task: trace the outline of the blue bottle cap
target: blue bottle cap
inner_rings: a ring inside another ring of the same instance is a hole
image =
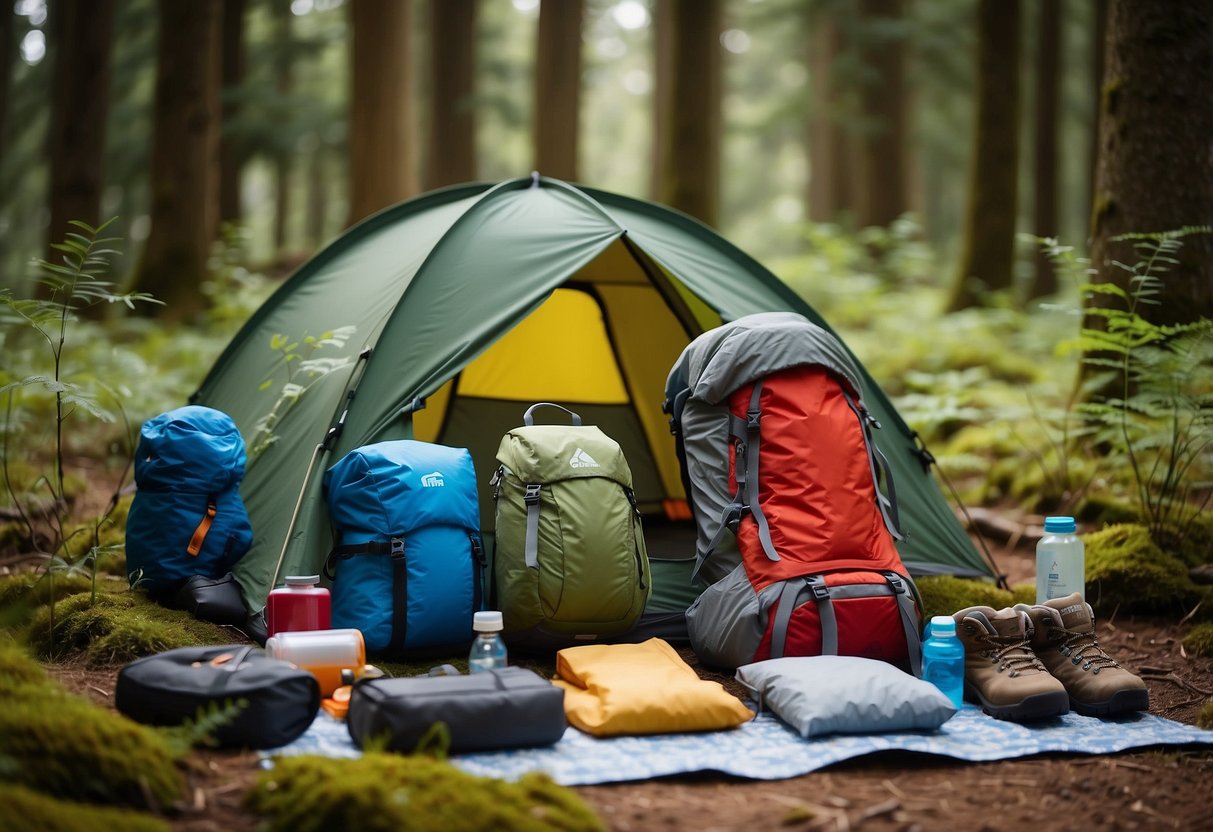
[[[931,618],[928,627],[928,635],[948,636],[956,634],[956,622],[951,616],[937,615]]]
[[[1076,523],[1073,517],[1067,516],[1052,516],[1045,519],[1044,531],[1047,533],[1059,533],[1063,534],[1076,532]]]

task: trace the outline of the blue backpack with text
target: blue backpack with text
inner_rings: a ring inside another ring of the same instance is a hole
[[[481,608],[485,556],[481,542],[475,472],[469,450],[413,440],[393,440],[367,446],[351,451],[328,470],[323,480],[326,499],[338,539],[325,569],[332,581],[332,627],[360,629],[369,652],[397,654],[465,646],[471,642],[473,613]]]

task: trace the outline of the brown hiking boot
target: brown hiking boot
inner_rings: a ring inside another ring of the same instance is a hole
[[[1028,645],[1032,635],[1031,621],[1024,612],[1008,608],[997,611],[987,606],[975,606],[954,613],[958,636],[965,647],[965,696],[971,701],[978,702],[986,713],[998,719],[1025,721],[1055,717],[1069,712],[1069,701],[1063,684],[1050,675]]]
[[[1120,666],[1099,647],[1095,632],[1093,610],[1077,592],[1062,598],[1049,600],[1038,606],[1016,605],[1015,609],[1025,612],[1033,622],[1035,633],[1031,643],[1032,647],[1049,672],[1063,684],[1068,694],[1071,708],[1082,715],[1103,716],[1149,709],[1149,695],[1145,683],[1137,676]]]

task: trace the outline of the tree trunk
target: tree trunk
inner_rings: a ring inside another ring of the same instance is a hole
[[[166,303],[166,307],[142,306],[172,319],[185,319],[200,310],[203,301],[198,288],[207,274],[207,263],[218,222],[218,158],[219,90],[222,6],[218,3],[159,0],[160,31],[154,101],[150,184],[151,194],[150,229],[135,280],[137,290],[150,292]]]
[[[668,140],[668,131],[672,121],[671,80],[673,69],[673,38],[674,16],[673,0],[655,0],[653,12],[654,83],[652,101],[652,144],[650,150],[650,169],[649,198],[659,202],[663,196],[662,189],[666,174],[663,165],[663,154],[661,150]]]
[[[244,40],[244,15],[246,0],[223,0],[221,77],[222,101],[222,125],[219,154],[219,215],[221,223],[239,223],[242,218],[241,195],[241,172],[245,158],[243,150],[231,134],[230,127],[238,116],[239,106],[231,97],[242,85],[246,69],[246,58]]]
[[[1097,170],[1099,153],[1100,114],[1103,102],[1103,86],[1106,58],[1108,4],[1109,0],[1093,0],[1094,4],[1093,43],[1091,88],[1094,111],[1088,151],[1088,185],[1087,192],[1089,200],[1087,215],[1088,219],[1088,232],[1093,225]]]
[[[860,147],[861,181],[863,185],[857,207],[857,223],[860,227],[889,225],[907,210],[907,182],[905,158],[907,141],[907,91],[905,81],[905,35],[898,30],[885,35],[873,36],[865,54],[865,64],[876,74],[863,86],[862,99],[867,129]],[[882,32],[903,21],[903,0],[862,0],[862,13],[866,24],[879,23]]]
[[[1188,225],[1207,224],[1213,217],[1213,44],[1213,0],[1170,3],[1159,0],[1112,0],[1109,10],[1106,72],[1104,76],[1091,259],[1095,282],[1110,282],[1129,289],[1128,274],[1113,262],[1132,264],[1141,259],[1130,240],[1116,241],[1118,234],[1172,231]],[[1140,306],[1138,312],[1156,324],[1182,323],[1213,316],[1213,234],[1203,233],[1186,236],[1176,259],[1165,272],[1157,305]],[[1116,302],[1097,294],[1091,303]]]
[[[8,106],[13,59],[15,51],[14,34],[16,16],[12,4],[6,4],[0,11],[0,166],[3,162],[7,145],[5,138],[5,128]]]
[[[326,235],[326,207],[328,203],[328,179],[326,175],[325,164],[327,151],[324,145],[318,145],[312,152],[309,159],[306,233],[308,242],[313,248],[317,248],[324,242]]]
[[[95,226],[101,222],[100,207],[103,184],[103,165],[109,98],[111,35],[115,6],[113,0],[63,0],[51,9],[56,58],[52,97],[49,145],[50,163],[50,211],[49,244],[61,242],[70,229],[69,220],[79,220]],[[63,255],[51,249],[47,259],[60,263]]]
[[[475,144],[476,0],[430,0],[431,26],[430,51],[431,102],[425,181],[427,189],[476,180],[476,149]]]
[[[1061,0],[1041,0],[1038,24],[1038,52],[1035,69],[1036,81],[1034,132],[1034,235],[1043,238],[1052,238],[1058,234],[1057,202],[1058,196],[1057,176],[1059,95],[1061,79]],[[1034,260],[1034,276],[1027,293],[1028,299],[1050,296],[1058,291],[1057,277],[1051,259],[1037,248]]]
[[[661,148],[663,177],[660,200],[713,226],[718,223],[720,178],[722,61],[719,38],[721,31],[721,0],[673,0],[670,95],[672,105],[662,129],[665,139]]]
[[[535,89],[533,108],[534,167],[542,174],[576,182],[580,107],[583,0],[541,0],[536,50]]]
[[[839,138],[833,76],[833,68],[839,52],[840,33],[836,22],[821,9],[809,18],[808,47],[808,64],[811,99],[808,110],[809,116],[807,124],[809,156],[808,215],[814,222],[830,222],[836,220],[843,206],[838,203],[843,196],[838,187],[839,182],[847,179],[835,154],[844,147]]]
[[[292,149],[289,143],[279,143],[274,152],[275,188],[275,207],[273,233],[273,250],[276,258],[283,258],[288,241],[287,234],[291,206],[290,193],[291,179],[290,174]],[[293,15],[287,3],[271,4],[275,32],[274,75],[276,92],[282,101],[290,96],[292,85],[292,63]]]
[[[350,130],[350,173],[351,189],[349,225],[416,193],[416,179],[413,172],[409,125],[411,118],[411,91],[409,50],[410,4],[393,0],[353,0],[350,4],[353,38],[350,51],[352,58],[352,84]]]
[[[1017,197],[1019,96],[1020,0],[979,0],[978,19],[976,113],[972,146],[962,254],[947,309],[953,311],[980,304],[985,293],[1010,289],[1012,285]]]

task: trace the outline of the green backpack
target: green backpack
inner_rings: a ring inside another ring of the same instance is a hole
[[[608,641],[632,628],[646,606],[651,586],[649,563],[628,465],[618,444],[595,426],[583,426],[579,416],[556,404],[538,403],[524,413],[524,426],[508,431],[496,452],[499,466],[492,479],[495,513],[494,585],[497,605],[503,613],[505,634],[510,644],[544,649],[597,640]],[[571,415],[572,425],[534,425],[533,410],[544,406],[557,408]]]

